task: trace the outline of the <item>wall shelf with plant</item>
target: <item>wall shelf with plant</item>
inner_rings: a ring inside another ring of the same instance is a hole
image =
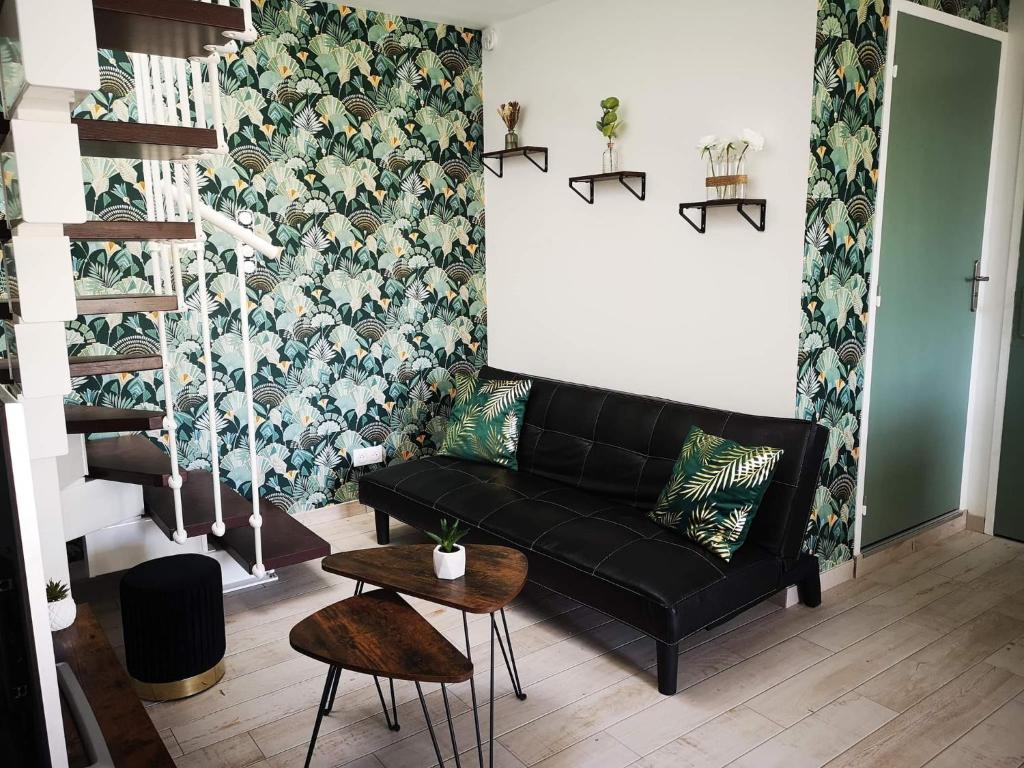
[[[608,97],[600,102],[602,113],[595,126],[607,142],[602,158],[602,172],[571,177],[569,181],[570,188],[589,204],[594,204],[594,186],[597,181],[616,180],[640,201],[646,200],[646,172],[632,171],[619,171],[618,166],[618,153],[614,142],[625,125],[619,117],[620,100],[615,97]],[[625,180],[640,179],[639,189]],[[588,185],[586,194],[577,187],[578,183]]]
[[[708,208],[721,207],[734,207],[758,232],[764,232],[766,224],[766,200],[747,197],[747,187],[749,180],[746,170],[746,161],[749,154],[764,151],[766,141],[762,135],[748,128],[738,137],[720,137],[712,134],[701,138],[697,147],[700,157],[708,163],[705,181],[706,201],[679,204],[679,214],[701,234],[706,233],[707,215]],[[758,207],[759,217],[755,220],[746,211],[746,207]],[[692,210],[700,210],[700,223],[690,218],[687,213]]]
[[[615,171],[606,173],[588,174],[569,178],[569,187],[589,204],[594,204],[594,187],[596,182],[616,180],[638,199],[642,201],[646,199],[646,172],[630,171]],[[639,190],[626,181],[626,179],[640,179],[640,185]],[[577,188],[577,184],[589,184],[587,195]]]
[[[679,204],[679,214],[701,234],[706,234],[707,213],[708,208],[721,207],[735,207],[742,217],[748,221],[758,232],[764,232],[766,228],[766,200],[750,198],[730,198],[732,199],[710,200]],[[747,206],[759,208],[759,217],[755,220],[746,210]],[[700,210],[700,216],[699,223],[690,218],[688,214],[689,210]]]

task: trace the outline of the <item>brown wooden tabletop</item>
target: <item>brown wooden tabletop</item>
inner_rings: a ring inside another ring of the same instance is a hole
[[[321,565],[325,571],[474,614],[494,613],[509,604],[521,591],[526,581],[528,568],[526,556],[512,548],[490,545],[466,545],[466,572],[464,577],[450,581],[437,578],[433,569],[433,544],[419,544],[372,548],[338,553],[324,558]]]
[[[76,622],[70,627],[53,634],[54,649],[57,662],[67,662],[75,674],[93,710],[116,768],[174,768],[174,762],[131,685],[129,678],[119,662],[88,604],[78,604]]]
[[[377,590],[346,599],[320,610],[298,623],[291,631],[289,638],[291,645],[296,651],[331,665],[357,672],[396,679],[447,684],[464,682],[473,676],[473,664],[404,600],[392,590]]]

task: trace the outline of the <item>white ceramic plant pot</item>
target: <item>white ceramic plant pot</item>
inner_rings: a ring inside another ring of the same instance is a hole
[[[77,613],[77,607],[72,596],[68,596],[58,601],[48,603],[49,620],[51,631],[55,632],[69,627],[74,623]]]
[[[433,562],[435,574],[439,579],[450,580],[461,578],[465,574],[466,560],[464,547],[457,545],[454,552],[448,553],[442,552],[440,546],[435,547],[433,551]]]

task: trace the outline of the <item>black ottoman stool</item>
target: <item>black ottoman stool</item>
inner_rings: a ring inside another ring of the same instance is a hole
[[[121,579],[120,594],[127,671],[140,698],[152,701],[165,701],[188,697],[215,685],[224,674],[225,633],[221,568],[215,559],[197,554],[181,554],[148,561],[128,570]]]

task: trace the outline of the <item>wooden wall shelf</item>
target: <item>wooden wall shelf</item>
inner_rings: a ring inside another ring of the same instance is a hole
[[[481,160],[485,168],[493,173],[499,178],[503,177],[504,158],[523,156],[544,173],[548,173],[548,165],[549,151],[547,147],[531,146],[523,146],[513,149],[505,149],[488,152],[481,154]],[[498,159],[497,170],[486,163],[486,159]],[[543,165],[535,159],[533,155],[541,155],[543,159]]]
[[[646,172],[618,171],[617,172],[583,175],[569,178],[569,187],[589,204],[594,204],[594,187],[596,182],[616,180],[639,200],[643,201],[646,197]],[[640,179],[640,190],[638,191],[625,180],[635,178]],[[589,184],[589,195],[584,194],[576,185],[581,183]]]
[[[679,213],[699,234],[706,234],[707,212],[708,208],[723,207],[735,207],[742,217],[748,221],[758,232],[764,232],[766,228],[766,199],[738,198],[712,200],[680,204]],[[756,220],[749,215],[745,209],[748,205],[759,208],[759,219]],[[699,210],[701,215],[699,224],[687,215],[688,210]]]

